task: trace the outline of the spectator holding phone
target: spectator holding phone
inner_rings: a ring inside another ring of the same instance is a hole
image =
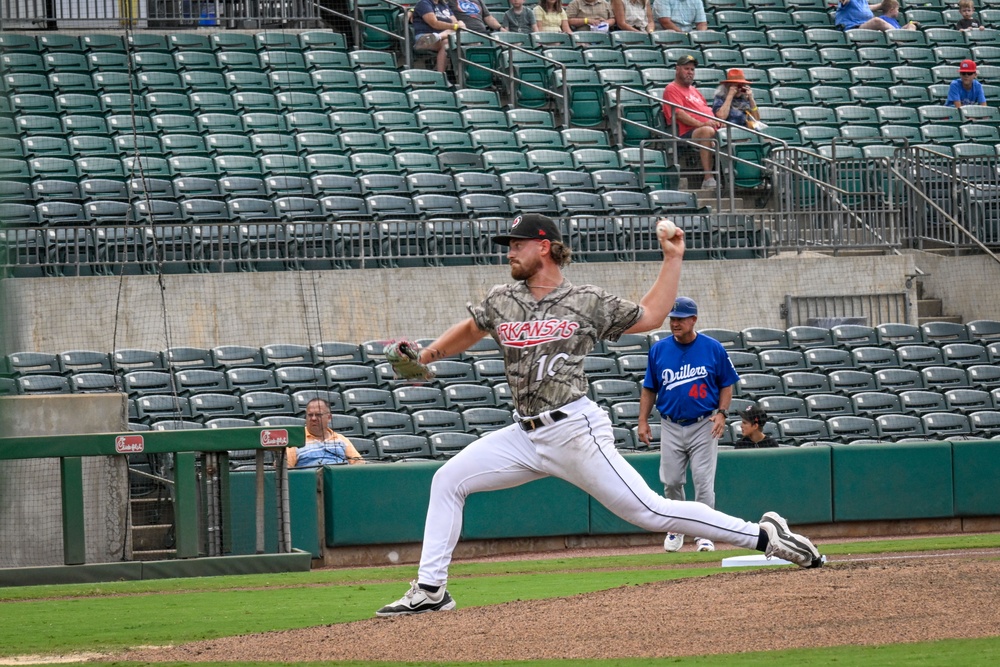
[[[741,69],[734,68],[727,71],[727,76],[720,84],[716,92],[712,105],[712,109],[716,117],[725,121],[752,129],[756,128],[760,122],[758,109],[752,90]]]

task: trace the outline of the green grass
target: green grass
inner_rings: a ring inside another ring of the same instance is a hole
[[[102,651],[138,645],[156,645],[353,621],[372,617],[373,610],[400,595],[416,570],[414,565],[278,574],[0,589],[0,616],[17,621],[5,624],[0,656]],[[462,607],[489,605],[508,601],[568,596],[630,585],[717,573],[720,558],[746,551],[669,554],[661,553],[616,557],[560,558],[538,561],[455,564],[449,587]],[[631,661],[627,664],[755,665],[782,660],[777,664],[858,664],[957,665],[1000,664],[1000,639],[873,648],[866,647],[653,661]],[[888,552],[1000,547],[1000,534],[833,544],[822,547],[825,554],[856,555]],[[620,661],[593,662],[517,662],[521,665],[543,665],[626,664]]]

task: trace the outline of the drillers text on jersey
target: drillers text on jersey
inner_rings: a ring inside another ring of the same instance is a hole
[[[513,347],[527,347],[539,345],[556,340],[570,338],[579,327],[579,323],[562,319],[546,319],[548,320],[517,322],[505,322],[497,325],[496,331],[499,342],[503,345]]]
[[[708,369],[704,366],[700,366],[694,367],[689,364],[685,364],[676,371],[669,369],[664,369],[661,378],[665,389],[669,390],[682,385],[708,376]]]

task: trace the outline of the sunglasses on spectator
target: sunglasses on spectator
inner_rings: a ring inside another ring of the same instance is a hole
[[[973,72],[964,72],[960,74],[962,75],[960,76],[972,76],[976,74]]]

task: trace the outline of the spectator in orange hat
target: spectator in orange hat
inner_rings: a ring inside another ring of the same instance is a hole
[[[711,106],[716,118],[754,130],[760,121],[758,108],[752,90],[741,69],[734,68],[727,71],[727,77],[720,83]]]
[[[982,84],[976,78],[977,65],[973,60],[963,60],[960,64],[959,71],[960,77],[951,82],[945,105],[960,108],[965,105],[977,105],[986,106],[986,100]]]

